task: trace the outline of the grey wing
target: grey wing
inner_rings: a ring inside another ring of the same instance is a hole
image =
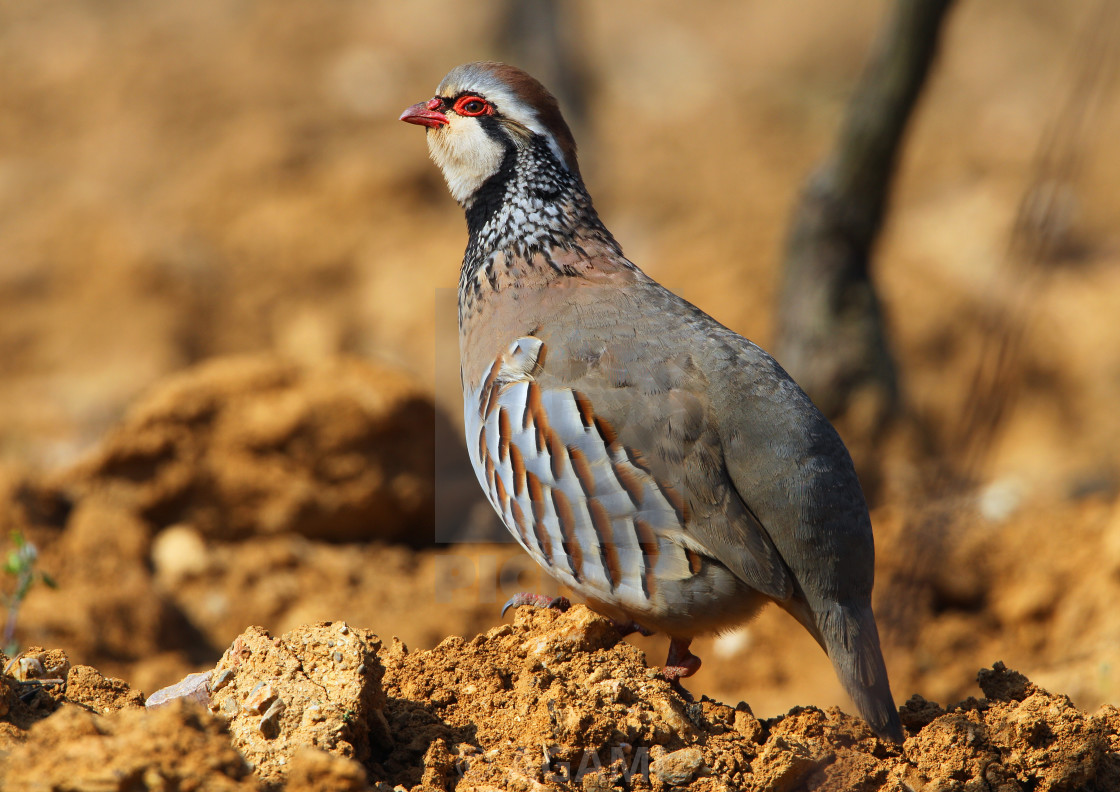
[[[650,529],[659,543],[658,574],[678,579],[697,573],[701,565],[695,555],[715,560],[748,586],[775,600],[785,600],[793,593],[790,574],[769,536],[742,500],[730,478],[708,392],[708,379],[692,350],[660,340],[657,334],[619,338],[617,332],[601,334],[613,340],[604,342],[585,321],[578,332],[562,338],[520,339],[519,343],[539,344],[543,365],[533,367],[531,383],[506,388],[526,388],[524,397],[510,389],[515,405],[524,398],[530,409],[538,397],[549,417],[549,431],[556,436],[555,453],[548,453],[547,437],[524,438],[531,452],[544,448],[550,465],[536,477],[552,476],[551,484],[591,516],[589,531],[581,522],[577,530],[594,536],[596,508],[605,507],[624,555],[630,524]],[[572,478],[560,481],[552,467],[555,459],[571,461]],[[592,472],[591,487],[574,473],[585,462]],[[631,543],[640,552],[642,541]]]
[[[728,331],[721,354],[726,357],[724,368],[750,374],[718,382],[711,392],[724,417],[721,434],[730,481],[761,523],[807,598],[815,605],[823,602],[863,600],[870,597],[874,566],[873,538],[866,504],[848,452],[834,428],[779,365],[763,350]]]

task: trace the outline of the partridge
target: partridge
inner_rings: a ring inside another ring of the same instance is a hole
[[[535,78],[507,64],[480,62],[456,67],[442,80],[433,98],[407,108],[400,120],[425,127],[429,152],[466,215],[469,238],[459,276],[458,303],[466,440],[472,464],[486,495],[514,538],[547,572],[616,623],[667,633],[671,640],[666,676],[679,681],[701,665],[688,648],[694,636],[730,629],[773,601],[790,613],[821,645],[862,716],[882,738],[902,740],[871,604],[875,553],[869,513],[849,455],[834,428],[770,355],[654,281],[628,260],[597,214],[579,173],[574,139],[553,97]]]

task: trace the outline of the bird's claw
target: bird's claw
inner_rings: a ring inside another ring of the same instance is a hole
[[[691,694],[683,687],[681,680],[694,674],[698,671],[701,665],[701,659],[689,651],[691,639],[672,638],[666,663],[660,673],[663,678],[688,701],[694,700]]]
[[[534,607],[556,609],[562,612],[571,607],[570,601],[565,597],[554,597],[526,592],[521,592],[512,596],[504,605],[501,611],[501,616],[504,617],[509,608],[527,605]]]

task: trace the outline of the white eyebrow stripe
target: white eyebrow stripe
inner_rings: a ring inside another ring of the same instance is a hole
[[[557,162],[566,170],[570,171],[569,164],[554,136],[541,122],[535,109],[521,100],[504,82],[488,72],[473,70],[461,83],[456,75],[448,75],[437,89],[437,94],[446,98],[469,94],[477,94],[490,102],[501,115],[523,126],[532,132],[543,137]]]

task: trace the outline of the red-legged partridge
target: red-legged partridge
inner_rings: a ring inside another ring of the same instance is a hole
[[[510,533],[545,570],[616,622],[664,632],[672,638],[666,676],[679,679],[700,667],[688,648],[693,636],[732,628],[772,600],[792,614],[823,647],[862,715],[882,737],[902,739],[871,606],[875,553],[867,507],[849,455],[836,431],[769,354],[656,283],[630,262],[600,220],[579,174],[575,143],[554,99],[537,80],[509,65],[483,62],[458,66],[443,79],[433,98],[406,109],[400,120],[425,126],[429,151],[466,214],[469,236],[457,290],[467,446],[479,481]]]

